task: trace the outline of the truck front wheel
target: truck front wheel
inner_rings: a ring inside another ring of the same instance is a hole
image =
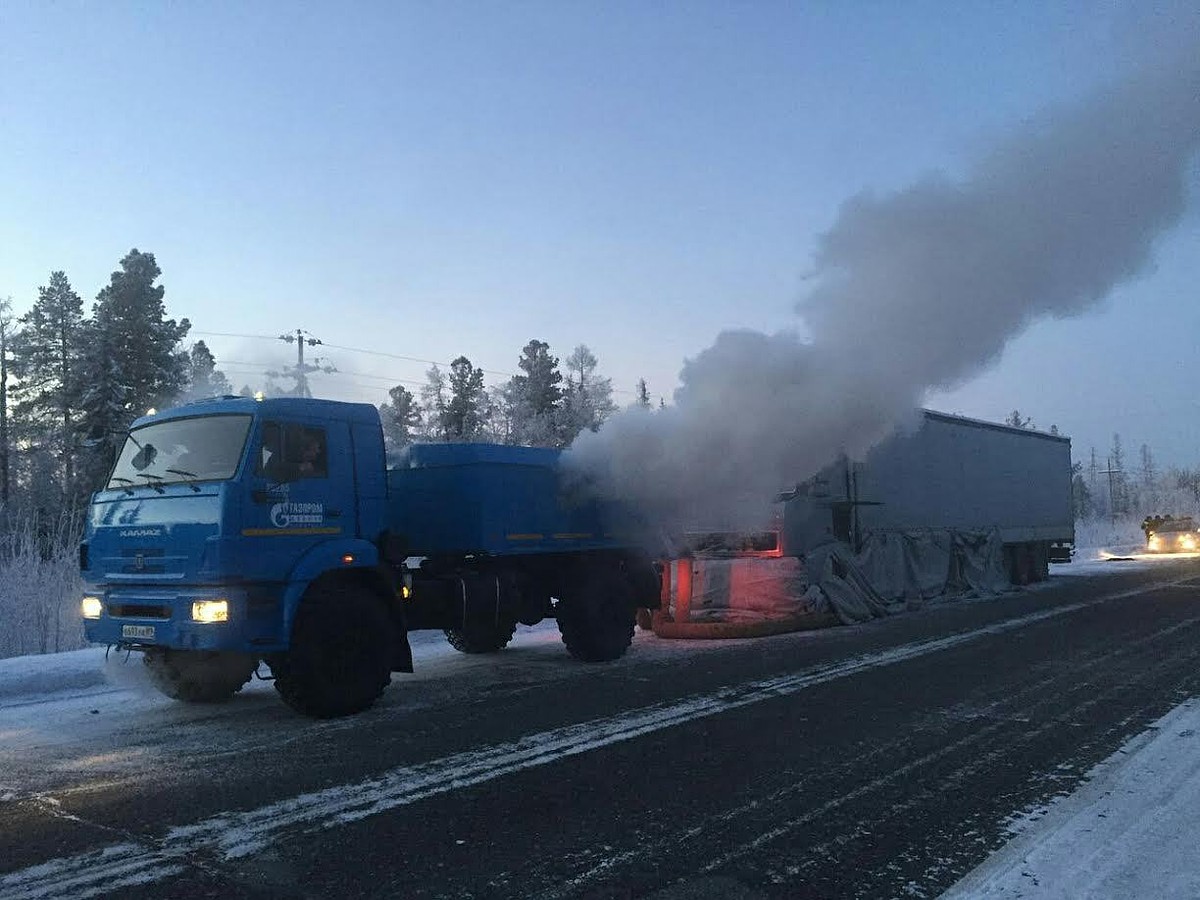
[[[635,594],[627,578],[616,568],[595,568],[585,570],[579,577],[580,584],[560,599],[556,615],[562,640],[573,657],[586,662],[601,662],[614,660],[622,656],[631,644],[635,622]]]
[[[155,687],[169,698],[186,702],[211,703],[227,700],[240,690],[251,678],[258,665],[258,658],[240,653],[153,648],[145,650],[143,662]]]
[[[285,703],[299,713],[316,718],[332,718],[356,713],[373,705],[390,681],[394,635],[392,624],[380,600],[352,585],[344,586],[316,586],[309,591],[298,610],[289,651],[269,659],[276,689]]]

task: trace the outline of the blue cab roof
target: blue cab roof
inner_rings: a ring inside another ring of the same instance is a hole
[[[358,422],[378,423],[378,412],[372,404],[356,403],[310,398],[288,397],[267,398],[260,400],[245,397],[226,396],[201,400],[160,411],[152,415],[141,416],[129,426],[134,429],[161,421],[205,415],[228,414],[246,414],[270,417],[313,417]]]

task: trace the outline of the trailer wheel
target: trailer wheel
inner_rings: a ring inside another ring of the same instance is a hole
[[[356,586],[317,585],[306,595],[299,608],[293,630],[290,650],[269,659],[277,691],[288,706],[299,713],[316,718],[332,718],[356,713],[373,705],[390,681],[394,638],[393,626],[381,601]]]
[[[571,655],[584,662],[601,662],[615,660],[625,653],[632,641],[636,616],[634,590],[620,570],[609,568],[586,569],[581,575],[579,586],[560,600],[556,616],[562,640]]]
[[[483,625],[474,622],[470,627],[459,629],[444,629],[444,633],[451,646],[458,651],[469,654],[476,654],[496,652],[506,647],[515,634],[516,621],[502,620],[497,622]]]
[[[244,654],[225,652],[180,650],[165,648],[153,648],[145,650],[143,663],[154,685],[161,693],[175,700],[196,703],[210,703],[228,700],[249,681],[258,665],[258,658]]]

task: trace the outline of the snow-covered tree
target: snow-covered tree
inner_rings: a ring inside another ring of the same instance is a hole
[[[563,395],[560,423],[559,440],[561,446],[568,446],[583,430],[596,431],[604,421],[617,410],[612,398],[611,379],[598,376],[596,372],[598,360],[586,345],[577,346],[566,360],[567,382]]]
[[[1018,410],[1014,409],[1005,420],[1005,424],[1015,428],[1030,429],[1035,428],[1031,417],[1023,416]]]
[[[508,406],[511,411],[513,442],[526,445],[553,446],[560,443],[558,414],[563,395],[562,380],[558,358],[550,354],[548,344],[537,339],[528,341],[517,364],[524,374],[512,376],[506,387]]]
[[[171,400],[182,392],[188,381],[188,356],[177,348],[190,329],[188,320],[167,319],[163,299],[165,288],[154,283],[162,273],[152,253],[141,253],[135,248],[120,261],[120,270],[112,273],[109,285],[100,291],[93,309],[93,326],[103,342],[115,349],[119,380],[125,391],[126,412],[131,418]]]
[[[88,351],[83,361],[83,385],[80,395],[80,431],[90,439],[79,455],[80,493],[96,489],[114,459],[117,438],[128,426],[134,417],[129,410],[129,392],[118,356],[119,350],[114,336],[88,321],[84,330]]]
[[[379,409],[389,461],[393,461],[401,450],[412,442],[419,433],[422,422],[422,415],[415,396],[408,389],[401,385],[396,385],[388,391],[390,401],[380,405]]]
[[[225,396],[233,393],[232,387],[223,372],[216,368],[216,359],[202,339],[193,346],[188,358],[188,386],[182,398],[183,402],[213,397]]]
[[[1090,518],[1094,512],[1094,506],[1092,496],[1083,473],[1083,462],[1075,462],[1072,466],[1072,501],[1073,515],[1076,520]]]
[[[514,444],[514,415],[510,396],[506,385],[495,385],[487,388],[486,397],[487,419],[484,432],[485,438],[492,442],[509,445]]]
[[[189,356],[177,347],[190,328],[188,320],[167,319],[163,302],[164,287],[154,284],[161,273],[153,255],[133,249],[120,261],[120,270],[111,273],[109,285],[100,290],[93,308],[93,316],[84,332],[83,387],[80,406],[84,412],[80,429],[92,434],[123,432],[134,418],[179,396],[188,382]],[[85,489],[93,489],[112,460],[113,443],[97,445],[89,455]]]
[[[442,415],[444,432],[449,440],[473,441],[481,439],[486,413],[486,396],[482,370],[473,366],[467,357],[461,355],[451,363],[448,380],[450,395]]]
[[[13,340],[13,372],[17,379],[13,392],[16,402],[13,413],[23,425],[27,445],[34,454],[52,454],[62,465],[60,493],[68,497],[73,494],[76,433],[82,387],[81,374],[84,352],[83,337],[85,330],[82,300],[62,270],[51,272],[48,284],[39,288],[38,300],[21,319],[21,331]]]
[[[651,404],[646,380],[643,378],[639,378],[636,385],[636,397],[634,403],[636,407],[647,410],[651,408]]]
[[[421,409],[424,426],[422,436],[425,440],[443,441],[448,439],[444,426],[444,418],[449,400],[446,376],[435,363],[426,373],[426,383],[421,388]]]

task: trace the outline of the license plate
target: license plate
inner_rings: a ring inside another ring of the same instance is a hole
[[[124,625],[122,628],[122,637],[127,638],[154,640],[155,636],[155,626]]]

